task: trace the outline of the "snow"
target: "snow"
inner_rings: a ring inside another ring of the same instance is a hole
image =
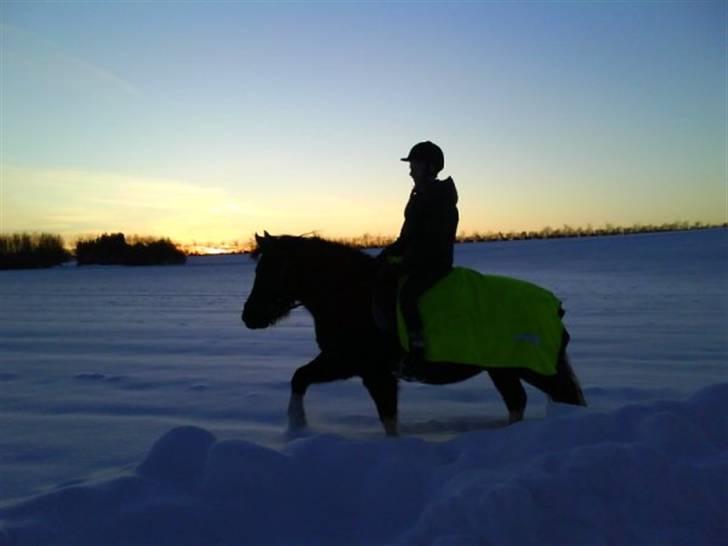
[[[105,481],[67,487],[0,511],[11,524],[4,533],[21,544],[450,544],[722,544],[728,536],[728,470],[725,402],[728,398],[728,383],[705,388],[685,401],[632,405],[607,413],[574,411],[540,422],[528,422],[505,428],[465,433],[448,442],[428,442],[414,437],[397,440],[355,440],[324,434],[292,441],[282,452],[241,439],[216,440],[211,432],[192,426],[174,428],[157,441],[135,473]]]
[[[313,387],[306,399],[310,430],[299,438],[286,433],[286,412],[291,372],[316,354],[309,317],[300,309],[273,330],[247,331],[240,322],[240,309],[252,282],[253,264],[245,257],[195,258],[182,267],[137,269],[98,267],[0,273],[0,522],[0,545],[425,544],[449,545],[606,544],[728,545],[728,230],[587,239],[459,245],[456,261],[486,272],[522,277],[550,288],[564,299],[572,360],[590,406],[578,409],[549,403],[531,388],[525,422],[506,427],[506,410],[486,376],[448,387],[402,384],[400,404],[402,439],[385,440],[372,403],[358,380]]]

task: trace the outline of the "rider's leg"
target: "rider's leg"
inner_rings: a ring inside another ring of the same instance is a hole
[[[448,272],[436,270],[435,271],[415,272],[411,273],[400,292],[400,300],[402,313],[408,332],[410,343],[410,351],[409,360],[414,361],[424,360],[425,342],[423,332],[423,324],[418,305],[421,296]]]
[[[417,360],[423,359],[424,355],[424,347],[423,326],[418,307],[419,299],[428,286],[423,277],[417,274],[412,274],[401,288],[400,295],[400,301],[403,318],[408,332],[410,359]]]

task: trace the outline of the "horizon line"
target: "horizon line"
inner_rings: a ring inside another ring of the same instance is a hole
[[[490,242],[513,240],[564,238],[657,232],[728,228],[728,221],[720,222],[712,222],[679,220],[670,222],[645,224],[638,222],[631,225],[622,225],[609,222],[595,226],[589,223],[585,226],[572,226],[566,223],[559,227],[545,226],[537,230],[518,229],[505,231],[501,230],[462,230],[457,233],[455,243]],[[255,233],[250,235],[246,240],[236,239],[217,241],[194,241],[182,242],[168,236],[144,235],[114,230],[74,236],[66,240],[63,235],[46,231],[16,231],[0,233],[0,237],[10,237],[14,235],[51,235],[60,238],[63,246],[71,250],[81,241],[93,240],[104,235],[121,233],[130,241],[145,242],[168,240],[189,255],[239,254],[248,252],[255,247]],[[365,233],[353,236],[324,236],[321,230],[312,230],[299,236],[314,236],[363,248],[377,248],[386,246],[396,240],[397,235],[389,235]],[[291,235],[286,232],[277,235]]]

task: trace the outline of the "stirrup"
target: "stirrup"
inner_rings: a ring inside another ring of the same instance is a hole
[[[385,310],[384,310],[379,306],[372,305],[371,314],[375,325],[378,330],[385,333],[396,334],[396,323],[392,320],[389,317]]]
[[[423,356],[425,348],[425,342],[423,334],[421,331],[409,331],[408,334],[409,341],[410,353],[417,353]]]
[[[402,357],[399,362],[395,373],[398,378],[409,381],[417,381],[416,372],[420,365],[424,364],[426,360],[425,357],[424,345],[420,346],[419,344],[413,346],[413,348]]]
[[[417,368],[411,365],[413,364],[407,362],[407,355],[405,355],[398,363],[394,371],[394,374],[397,379],[407,381],[413,382],[418,381],[416,376],[413,372]]]

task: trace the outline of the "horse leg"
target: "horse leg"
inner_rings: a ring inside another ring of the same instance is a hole
[[[297,369],[291,380],[291,395],[288,408],[289,427],[294,430],[304,428],[307,424],[303,400],[308,387],[312,384],[330,382],[335,380],[348,379],[354,375],[353,371],[342,362],[325,354],[321,353],[309,363]]]
[[[555,375],[549,376],[540,375],[528,370],[522,371],[521,378],[547,394],[552,401],[560,403],[583,406],[587,405],[580,385],[574,373],[565,350],[561,350],[557,364],[557,370]]]
[[[555,402],[559,402],[576,405],[586,406],[587,404],[580,385],[573,371],[568,356],[565,351],[560,354],[559,361],[557,367],[557,373],[554,379],[554,384],[553,393],[550,393],[552,398]]]
[[[586,406],[587,404],[579,382],[571,366],[567,352],[567,348],[570,338],[568,331],[564,329],[561,345],[558,358],[557,369],[554,392],[552,399],[557,402],[561,402],[575,405]]]
[[[502,397],[506,405],[509,412],[509,424],[523,420],[527,399],[527,394],[521,383],[517,373],[513,370],[501,369],[489,369],[488,374]]]
[[[557,372],[555,376],[551,377],[548,383],[549,390],[546,391],[553,401],[557,402],[583,406],[587,405],[580,385],[574,373],[570,363],[566,349],[570,339],[568,331],[564,330],[557,363]]]
[[[375,372],[364,373],[362,377],[364,385],[374,401],[381,421],[387,436],[398,436],[399,432],[398,427],[397,411],[398,395],[398,383],[396,378],[389,371]]]
[[[560,348],[558,356],[556,374],[552,376],[540,376],[528,371],[522,375],[523,379],[532,384],[544,392],[555,402],[584,406],[587,405],[580,385],[574,373],[568,358],[567,349],[570,338],[568,331],[564,329]],[[563,309],[560,309],[559,316],[563,316]]]

